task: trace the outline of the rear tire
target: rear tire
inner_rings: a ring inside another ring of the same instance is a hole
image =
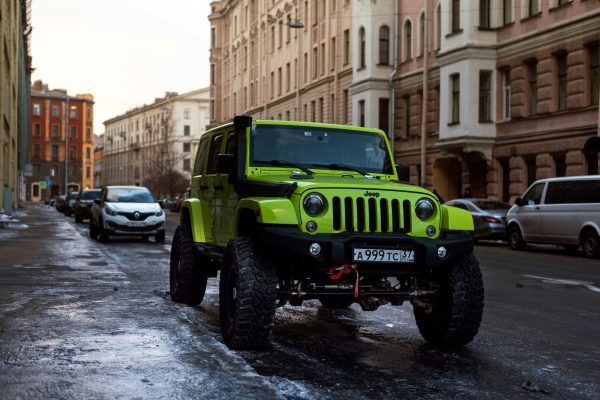
[[[319,299],[323,307],[333,309],[345,309],[351,306],[354,302],[354,298],[350,295],[351,296],[339,296],[323,297]]]
[[[194,252],[193,244],[194,245],[191,227],[186,224],[178,226],[175,232],[171,249],[170,260],[170,294],[173,301],[193,306],[200,304],[205,296],[207,281],[207,274],[203,272],[200,263],[200,256]]]
[[[98,232],[99,240],[102,242],[106,242],[109,240],[109,236],[105,229],[104,228],[103,220],[100,220],[99,223],[99,228]]]
[[[514,225],[511,225],[508,230],[508,239],[509,245],[512,250],[522,250],[525,248],[526,244],[523,239],[522,234],[518,226]]]
[[[581,241],[584,255],[589,258],[600,258],[600,237],[593,230],[589,229],[584,231],[581,237]]]
[[[277,280],[275,269],[266,258],[262,257],[252,239],[248,237],[240,236],[229,241],[220,277],[219,294],[219,310],[222,333],[227,346],[233,349],[245,350],[262,348],[269,342],[274,323],[277,294],[276,290]]]
[[[442,268],[436,278],[439,284],[438,293],[431,298],[430,307],[424,307],[420,304],[413,306],[416,322],[420,332],[425,340],[441,348],[454,348],[462,346],[472,341],[478,331],[482,317],[484,305],[484,291],[482,277],[478,262],[474,256],[470,254]]]

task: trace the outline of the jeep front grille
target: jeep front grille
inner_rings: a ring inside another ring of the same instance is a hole
[[[333,227],[335,231],[344,230],[348,232],[393,232],[397,233],[410,232],[411,227],[410,224],[411,207],[409,199],[402,201],[395,199],[390,200],[383,198],[382,199],[357,197],[340,197],[336,196],[332,198],[332,205]]]

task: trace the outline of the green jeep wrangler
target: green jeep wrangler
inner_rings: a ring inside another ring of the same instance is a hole
[[[239,116],[230,123],[207,131],[200,141],[194,165],[190,197],[182,205],[180,220],[173,239],[170,263],[170,293],[173,300],[190,305],[200,305],[204,296],[208,277],[215,277],[220,269],[219,294],[220,323],[225,343],[233,349],[256,349],[269,343],[276,308],[285,304],[300,305],[306,299],[318,299],[325,308],[345,308],[356,302],[366,311],[387,303],[400,306],[406,299],[412,303],[418,328],[426,340],[440,347],[456,347],[470,342],[478,332],[483,310],[483,282],[469,231],[473,230],[472,216],[466,211],[441,205],[439,197],[424,188],[408,183],[407,167],[395,166],[385,133],[376,129],[314,123],[260,120]]]

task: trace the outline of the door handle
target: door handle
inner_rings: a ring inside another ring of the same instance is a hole
[[[209,187],[204,185],[200,185],[199,188],[202,190],[208,190]]]
[[[538,207],[535,207],[536,212],[537,211],[541,210],[540,209],[539,205]]]
[[[223,190],[224,188],[224,186],[220,185],[214,185],[214,190]]]

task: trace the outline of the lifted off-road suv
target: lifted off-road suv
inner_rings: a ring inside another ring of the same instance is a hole
[[[406,299],[412,303],[418,327],[425,340],[442,347],[460,346],[472,341],[478,330],[483,312],[483,285],[479,265],[472,252],[472,216],[466,211],[441,205],[438,197],[427,190],[407,183],[406,168],[393,165],[389,145],[384,132],[379,130],[327,124],[253,120],[247,117],[235,117],[233,122],[206,132],[198,147],[191,185],[191,196],[182,205],[180,221],[172,243],[170,270],[170,293],[174,301],[195,305],[202,303],[208,277],[215,277],[220,269],[219,299],[221,328],[226,345],[236,349],[260,348],[268,343],[273,326],[276,307],[286,304],[301,305],[304,299],[318,299],[324,307],[345,308],[356,302],[365,310],[374,310],[385,302],[400,306]]]

